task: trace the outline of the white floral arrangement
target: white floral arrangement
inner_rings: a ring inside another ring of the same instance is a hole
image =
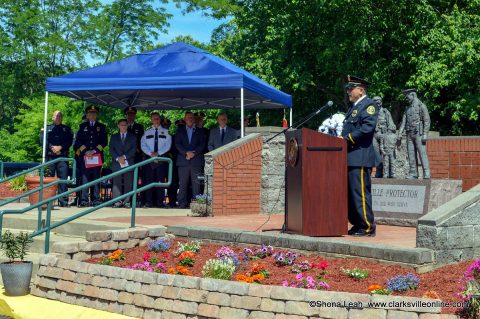
[[[341,136],[342,131],[343,127],[343,123],[345,119],[345,115],[341,113],[337,113],[324,120],[320,126],[319,125],[318,131],[322,133],[334,136]]]

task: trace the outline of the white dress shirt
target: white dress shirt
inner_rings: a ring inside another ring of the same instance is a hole
[[[171,136],[166,129],[159,125],[158,130],[158,151],[159,157],[166,153],[170,150],[172,141]],[[155,130],[156,128],[152,126],[152,127],[145,131],[145,132],[141,139],[141,148],[144,153],[149,156],[154,152],[155,138]]]

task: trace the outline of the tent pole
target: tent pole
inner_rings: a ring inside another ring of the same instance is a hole
[[[289,123],[290,126],[293,125],[293,104],[290,108]]]
[[[47,124],[48,104],[48,91],[46,91],[45,98],[45,104],[44,117],[43,136],[43,144],[42,159],[42,163],[45,163],[46,159],[47,137]]]
[[[241,98],[241,138],[243,138],[245,134],[244,119],[244,90],[242,87],[240,92]]]

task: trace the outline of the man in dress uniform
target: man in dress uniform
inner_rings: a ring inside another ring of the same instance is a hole
[[[60,157],[69,157],[69,148],[71,147],[73,139],[73,135],[70,127],[62,124],[63,116],[61,112],[57,110],[52,115],[53,124],[47,126],[47,156],[46,160],[50,161]],[[52,177],[56,174],[59,179],[66,180],[68,177],[68,166],[67,162],[58,162],[47,167],[47,175]],[[65,196],[59,199],[59,205],[62,207],[69,207],[68,202],[68,196]],[[58,187],[58,193],[60,194],[67,191],[67,184],[61,182]],[[43,134],[42,136],[42,143],[43,141]]]
[[[141,149],[148,158],[155,157],[166,157],[166,153],[171,149],[171,137],[167,129],[161,126],[161,118],[158,112],[153,112],[151,115],[152,127],[146,130],[141,140]],[[160,181],[164,182],[167,176],[168,162],[158,161],[160,162],[153,162],[145,166],[144,170],[146,181],[146,185],[151,183]],[[161,187],[155,187],[146,191],[145,208],[149,208],[155,206],[165,208],[167,207],[164,203],[165,195],[165,188]]]
[[[351,104],[346,116],[342,133],[342,138],[346,140],[348,147],[347,154],[348,176],[348,214],[349,222],[353,225],[348,234],[354,236],[375,236],[375,232],[376,228],[372,208],[371,185],[370,173],[372,168],[376,163],[376,156],[372,141],[377,121],[378,113],[375,102],[367,96],[367,88],[369,83],[365,80],[358,77],[348,75],[347,80],[346,89],[349,100]]]
[[[141,149],[141,139],[144,134],[144,128],[142,124],[135,122],[136,119],[137,109],[131,106],[124,109],[124,113],[126,117],[128,126],[128,133],[135,134],[137,141],[137,147],[134,158],[134,162],[131,164],[135,164],[144,161],[144,155]],[[145,194],[141,193],[137,193],[138,203],[137,207],[143,206]],[[141,179],[143,184],[145,179],[144,172],[144,167],[140,167],[138,171],[138,175]]]
[[[76,136],[74,148],[75,152],[79,159],[78,167],[80,167],[82,174],[82,185],[100,178],[101,170],[101,166],[86,168],[85,165],[85,157],[90,158],[95,154],[100,154],[103,163],[103,149],[108,145],[108,137],[105,125],[97,121],[98,108],[93,105],[87,107],[85,111],[86,113],[87,121],[81,124]],[[95,184],[93,188],[93,194],[90,194],[92,199],[92,205],[95,206],[100,204],[100,188],[99,184]],[[81,201],[80,206],[84,207],[89,206],[89,189],[82,189]]]

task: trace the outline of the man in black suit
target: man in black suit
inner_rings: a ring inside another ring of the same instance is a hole
[[[103,164],[103,149],[108,145],[108,137],[105,125],[97,121],[98,108],[92,105],[85,109],[87,121],[80,124],[80,126],[76,136],[74,147],[75,152],[79,160],[78,166],[79,164],[82,174],[82,185],[100,178],[101,166],[86,168],[85,163],[85,157],[90,158],[95,154],[100,154]],[[96,206],[100,204],[100,187],[98,183],[93,186],[92,205]],[[82,189],[81,201],[80,206],[84,207],[89,205],[89,188]]]
[[[203,152],[205,148],[206,141],[204,132],[202,128],[196,128],[194,125],[194,116],[192,112],[186,112],[184,118],[186,125],[183,127],[179,127],[175,137],[175,144],[178,154],[176,164],[178,168],[179,180],[179,189],[178,200],[180,208],[187,208],[189,203],[188,194],[188,188],[191,182],[192,188],[192,196],[194,197],[200,193],[201,187],[198,176],[203,174],[204,164],[205,164]]]
[[[110,142],[110,152],[112,156],[112,171],[115,172],[134,164],[135,154],[137,147],[137,141],[135,135],[127,131],[128,124],[126,119],[122,119],[117,122],[119,133],[112,135]],[[112,197],[116,198],[126,193],[130,192],[133,188],[133,171],[128,171],[121,175],[113,178]],[[126,197],[121,201],[116,202],[113,206],[115,209],[123,206],[127,208],[131,208],[130,197]]]
[[[367,96],[367,88],[369,84],[366,80],[353,76],[348,76],[346,87],[347,94],[351,105],[346,115],[342,132],[342,136],[347,142],[348,147],[347,152],[348,178],[348,215],[349,221],[353,226],[348,232],[349,235],[356,236],[375,236],[376,230],[372,208],[371,183],[371,168],[376,165],[376,153],[373,146],[373,139],[378,116],[377,104]]]

